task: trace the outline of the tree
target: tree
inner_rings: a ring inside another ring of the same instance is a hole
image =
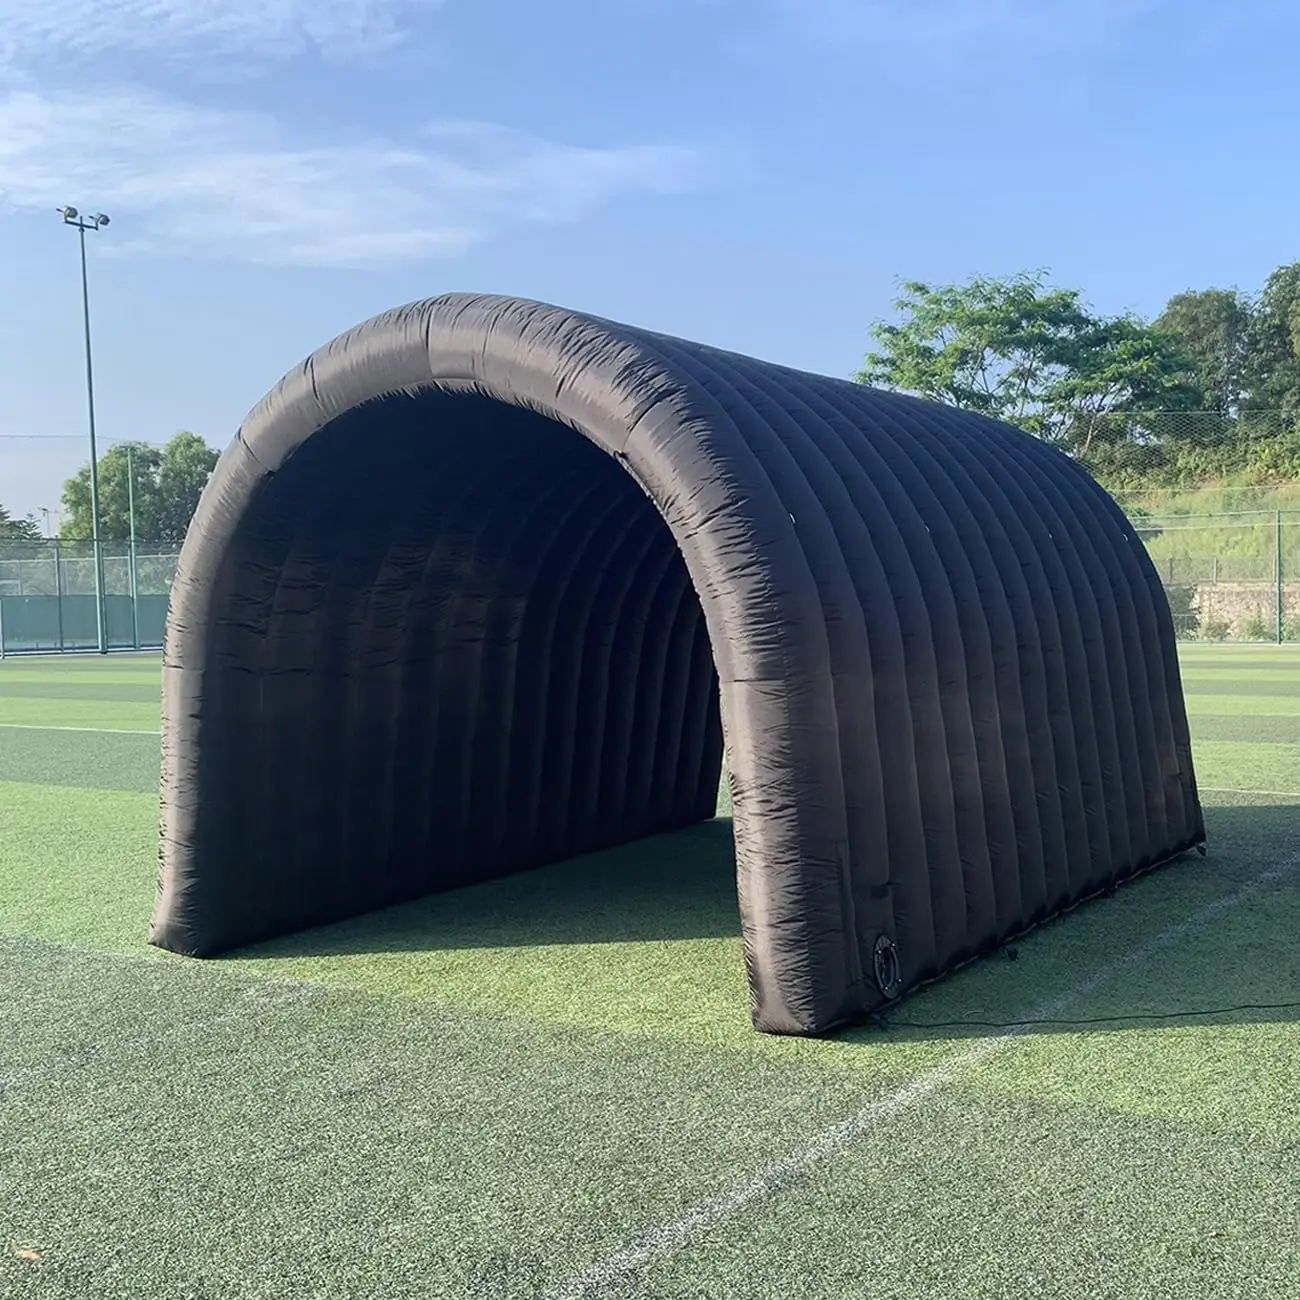
[[[1148,451],[1152,445],[1148,426],[1133,418],[1111,421],[1110,416],[1140,413],[1195,410],[1204,398],[1189,380],[1190,362],[1174,338],[1128,314],[1113,318],[1083,319],[1072,342],[1062,350],[1060,373],[1044,386],[1042,435],[1084,459],[1096,451],[1097,441],[1112,446],[1136,441]]]
[[[195,434],[183,431],[176,434],[164,448],[158,475],[159,512],[158,523],[160,540],[181,542],[195,512],[202,492],[219,458],[219,453],[209,447]]]
[[[1223,416],[1235,415],[1245,394],[1252,339],[1252,302],[1237,290],[1211,289],[1186,291],[1173,296],[1154,323],[1156,328],[1175,337],[1192,363],[1191,382],[1203,396],[1201,409]]]
[[[1083,304],[1078,290],[1049,288],[1041,271],[1004,278],[974,277],[965,284],[933,287],[918,281],[905,281],[896,307],[904,319],[895,324],[877,322],[870,331],[880,347],[866,356],[858,381],[907,392],[1012,422],[1095,466],[1120,474],[1154,467],[1165,451],[1131,421],[1110,418],[1120,412],[1195,409],[1203,399],[1192,380],[1194,365],[1174,335],[1128,315],[1105,317],[1092,314]]]
[[[22,519],[14,518],[4,505],[0,505],[0,540],[9,541],[35,541],[40,539],[40,533],[36,523],[30,516]]]
[[[930,286],[920,281],[905,281],[894,306],[905,318],[900,324],[875,323],[870,330],[882,351],[867,353],[858,381],[901,391],[1019,423],[1034,418],[1046,382],[1059,371],[1062,344],[1082,319],[1076,292],[1065,290],[1045,291],[1041,275],[1024,274],[1006,279],[975,277],[964,285]]]
[[[1258,300],[1252,321],[1247,379],[1250,406],[1255,409],[1279,410],[1289,417],[1300,418],[1300,261],[1277,267],[1270,275]]]
[[[180,542],[219,455],[194,434],[181,430],[162,448],[139,442],[127,443],[115,445],[99,459],[100,535],[106,540],[125,541],[130,535],[128,461],[133,477],[136,537],[153,541]],[[92,536],[90,509],[90,469],[88,463],[64,484],[62,496],[65,520],[61,534],[67,538],[86,539]]]
[[[142,442],[115,445],[98,459],[100,534],[105,540],[119,541],[129,538],[131,493],[128,485],[128,465],[133,473],[136,533],[139,538],[159,539],[158,476],[162,458],[161,448]],[[90,515],[90,470],[87,462],[65,483],[62,494],[64,513],[61,536],[82,541],[93,536]]]

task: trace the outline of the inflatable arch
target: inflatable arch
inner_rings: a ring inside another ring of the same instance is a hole
[[[1041,441],[986,418],[516,298],[451,294],[396,309],[341,335],[287,376],[250,415],[223,455],[188,531],[171,597],[165,652],[161,864],[150,942],[199,956],[711,818],[725,743],[732,796],[742,935],[756,1028],[818,1034],[864,1018],[893,997],[1204,841],[1170,613],[1157,574],[1124,514],[1080,467]]]

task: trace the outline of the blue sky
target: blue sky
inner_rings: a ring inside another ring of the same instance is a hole
[[[55,503],[61,478],[82,460],[85,419],[75,238],[53,211],[64,203],[110,212],[112,227],[90,238],[100,433],[158,441],[187,426],[221,447],[265,390],[312,349],[359,320],[396,304],[447,290],[500,291],[535,297],[824,372],[850,374],[867,345],[870,321],[889,314],[899,276],[943,281],[1045,266],[1057,283],[1080,286],[1098,309],[1156,312],[1172,292],[1211,284],[1256,289],[1273,265],[1300,257],[1300,101],[1295,90],[1300,8],[1291,0],[551,0],[5,0],[0,35],[0,502],[21,513]]]

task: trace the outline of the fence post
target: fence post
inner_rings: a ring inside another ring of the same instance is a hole
[[[3,619],[4,597],[0,595],[0,659],[5,658],[5,640]]]
[[[127,456],[129,539],[129,592],[132,610],[133,638],[133,648],[138,651],[140,647],[137,569],[137,551],[134,496],[134,479],[132,445],[129,441],[126,448]]]
[[[62,564],[59,540],[55,538],[54,543],[55,585],[57,623],[58,631],[58,652],[63,652],[65,648],[64,619],[63,600],[64,602]]]
[[[1278,645],[1283,645],[1285,633],[1284,594],[1282,560],[1283,553],[1282,542],[1282,512],[1279,508],[1275,513],[1275,573],[1276,595],[1276,640]]]

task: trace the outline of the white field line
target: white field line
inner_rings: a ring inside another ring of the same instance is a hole
[[[1300,866],[1298,858],[1264,872],[1244,886],[1163,931],[1143,946],[1100,968],[1061,995],[1039,1006],[1027,1020],[985,1037],[933,1069],[913,1079],[839,1123],[820,1132],[788,1154],[760,1167],[749,1179],[687,1209],[677,1217],[647,1229],[612,1254],[539,1294],[536,1300],[587,1300],[629,1285],[642,1270],[688,1245],[695,1236],[754,1203],[789,1189],[816,1164],[838,1154],[863,1135],[923,1102],[927,1097],[1032,1030],[1037,1022],[1052,1020],[1127,969],[1146,960],[1187,935],[1202,928],[1284,878]]]
[[[161,730],[131,729],[57,725],[0,723],[0,729],[17,729],[22,730],[131,735],[160,736]]]
[[[1220,788],[1204,786],[1200,786],[1199,789],[1207,793],[1216,793],[1294,799],[1300,799],[1300,792],[1286,792],[1229,788]]]

